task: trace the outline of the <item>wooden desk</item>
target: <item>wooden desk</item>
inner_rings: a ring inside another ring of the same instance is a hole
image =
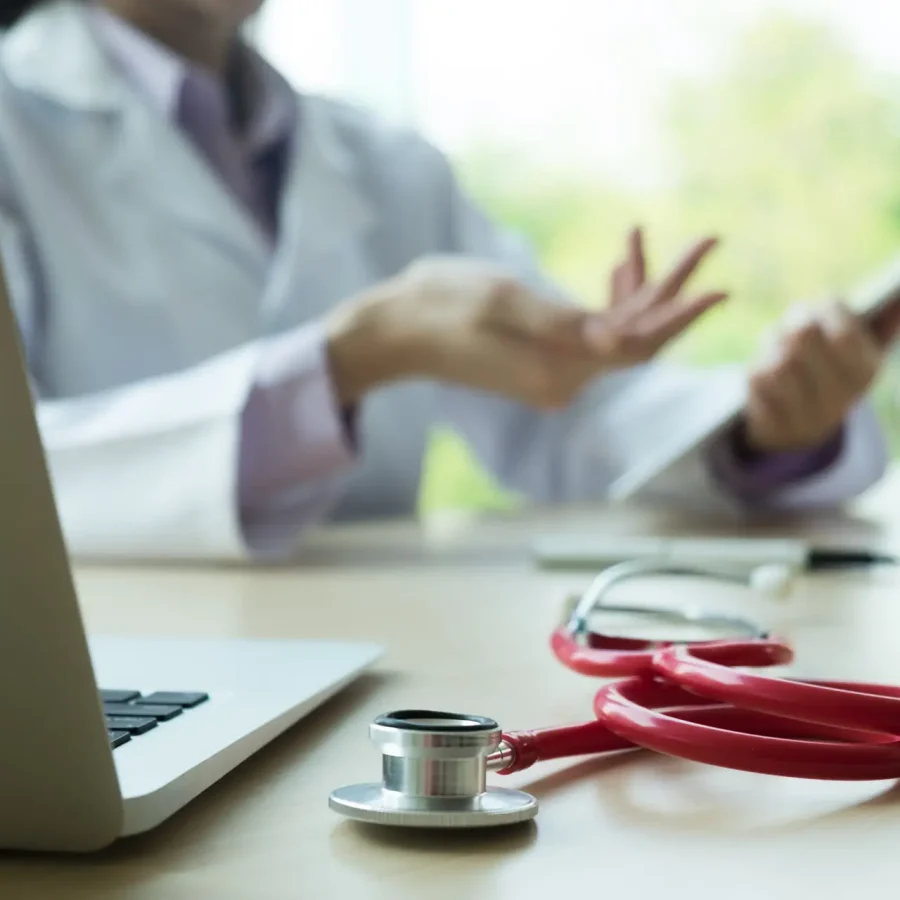
[[[410,524],[333,530],[314,539],[299,566],[265,571],[173,569],[81,569],[78,580],[89,628],[103,632],[361,639],[383,642],[389,650],[382,666],[246,764],[156,832],[87,859],[0,857],[0,895],[5,899],[241,900],[303,898],[532,898],[551,894],[683,898],[849,898],[855,890],[895,892],[900,866],[900,792],[890,784],[841,785],[782,780],[707,768],[647,754],[618,759],[546,764],[505,780],[537,794],[542,806],[536,823],[512,831],[455,835],[368,830],[337,818],[326,806],[328,791],[343,783],[378,779],[379,758],[366,737],[369,720],[389,708],[424,705],[492,715],[509,728],[568,722],[590,717],[593,684],[559,667],[548,652],[547,635],[558,618],[562,593],[585,585],[585,576],[535,572],[526,555],[527,538],[547,528],[574,527],[593,518],[585,510],[433,531],[428,542]],[[704,602],[722,609],[741,608],[792,637],[798,649],[798,674],[900,681],[900,573],[882,572],[808,579],[792,602],[778,607],[738,592],[703,589]],[[854,521],[822,520],[809,527],[823,537],[880,535],[890,543],[892,531],[880,528],[877,511]],[[662,524],[646,514],[603,514],[593,520],[635,531]],[[700,588],[683,583],[670,589],[697,599]],[[649,595],[646,584],[626,589],[635,599]]]

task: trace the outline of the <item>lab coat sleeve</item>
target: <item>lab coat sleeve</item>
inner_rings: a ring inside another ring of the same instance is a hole
[[[853,408],[845,421],[839,453],[830,465],[783,484],[776,490],[754,497],[753,477],[741,469],[726,441],[722,440],[712,444],[707,457],[713,478],[722,486],[740,496],[748,508],[760,510],[800,510],[837,506],[859,495],[879,481],[887,470],[889,456],[883,432],[874,410],[868,401],[863,401]]]
[[[327,338],[322,322],[316,320],[272,338],[266,342],[253,388],[243,413],[239,477],[239,491],[243,531],[255,559],[280,559],[296,547],[298,533],[324,518],[344,491],[348,476],[357,461],[356,409],[342,409],[335,393],[327,349]]]
[[[241,413],[252,384],[257,363],[257,346],[247,345],[190,370],[96,394],[63,399],[37,398],[37,413],[63,529],[71,554],[81,557],[190,559],[241,559],[246,553],[236,495]]]
[[[738,369],[697,370],[661,361],[602,376],[567,410],[549,415],[499,397],[453,387],[441,389],[444,421],[463,436],[481,462],[506,486],[538,502],[607,500],[610,486],[658,441],[667,441],[682,432],[698,434],[693,447],[674,468],[651,480],[635,498],[705,513],[742,514],[752,508],[801,509],[836,505],[852,498],[879,479],[885,468],[884,442],[871,410],[863,405],[848,418],[842,452],[830,467],[750,502],[733,488],[736,464],[726,473],[719,429],[705,428],[702,421],[685,424],[699,410],[726,407],[746,391],[746,375]],[[442,173],[449,242],[454,251],[499,262],[558,302],[568,302],[561,290],[544,276],[526,244],[496,225],[464,193],[443,158],[437,164]]]
[[[245,412],[271,348],[265,343],[244,345],[186,370],[89,395],[55,398],[42,391],[40,342],[43,307],[39,266],[35,264],[33,243],[11,204],[0,201],[0,256],[29,371],[38,422],[62,527],[71,554],[83,558],[244,559],[271,542],[271,523],[281,515],[277,509],[267,509],[268,517],[261,516],[258,506],[248,503],[249,523],[243,520],[238,483]],[[291,513],[295,523],[299,505],[307,511],[306,522],[321,518],[342,485],[329,473],[295,488]]]

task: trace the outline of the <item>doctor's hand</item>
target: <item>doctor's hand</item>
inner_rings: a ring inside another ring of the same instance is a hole
[[[612,271],[609,304],[606,310],[593,317],[588,329],[592,336],[595,347],[602,350],[608,360],[621,360],[621,366],[649,360],[670,340],[680,334],[705,312],[726,298],[726,292],[705,292],[684,300],[679,294],[687,281],[718,242],[715,238],[707,238],[694,243],[672,269],[656,282],[647,281],[642,231],[634,228],[629,235],[626,259]]]
[[[694,245],[658,283],[642,283],[607,309],[599,312],[556,302],[495,265],[462,257],[432,257],[419,260],[389,282],[378,286],[365,296],[343,305],[330,321],[330,357],[340,401],[350,404],[378,385],[405,378],[429,378],[501,394],[539,408],[556,409],[567,406],[588,383],[603,372],[644,362],[724,296],[720,293],[683,298],[681,290],[715,242],[707,239]]]
[[[768,453],[813,449],[824,444],[838,433],[847,415],[869,390],[883,362],[886,350],[900,328],[900,303],[883,311],[879,322],[868,322],[838,302],[817,313],[782,336],[770,349],[770,357],[751,374],[749,396],[742,427],[742,441],[755,453]]]

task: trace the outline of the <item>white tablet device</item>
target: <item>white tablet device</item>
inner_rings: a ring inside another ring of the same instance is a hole
[[[745,406],[747,390],[746,370],[742,366],[712,371],[698,393],[696,373],[685,373],[684,384],[667,385],[665,406],[655,403],[646,425],[637,436],[633,428],[617,430],[607,421],[608,440],[620,442],[615,448],[615,458],[628,461],[627,467],[611,484],[608,491],[609,500],[616,503],[626,501],[641,492],[653,489],[657,480],[671,472],[673,468],[704,443],[713,439],[736,420]],[[618,435],[628,435],[635,446],[623,446]],[[650,392],[660,389],[651,378],[644,387]],[[628,397],[629,405],[640,403],[639,398]],[[673,372],[670,377],[673,381],[679,380],[679,373]]]

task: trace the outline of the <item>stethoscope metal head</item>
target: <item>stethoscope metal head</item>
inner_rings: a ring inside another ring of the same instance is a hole
[[[352,785],[334,791],[329,798],[329,807],[343,816],[366,823],[404,827],[444,829],[490,827],[516,824],[532,819],[538,811],[537,799],[524,792],[486,786],[488,770],[504,768],[506,760],[499,724],[489,718],[423,710],[402,710],[378,717],[370,727],[370,737],[382,752],[382,782]]]

